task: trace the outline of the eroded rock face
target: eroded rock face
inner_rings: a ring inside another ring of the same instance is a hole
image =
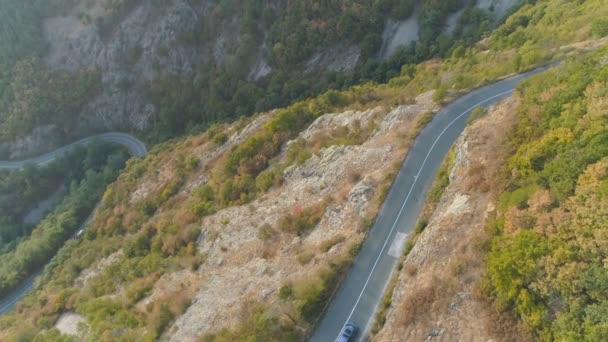
[[[284,170],[283,183],[258,199],[246,205],[227,208],[213,215],[203,218],[200,225],[202,233],[198,241],[199,253],[207,256],[207,262],[185,280],[181,274],[179,281],[199,284],[190,308],[169,328],[171,341],[197,341],[201,336],[238,324],[244,305],[249,302],[261,302],[275,309],[279,307],[278,291],[285,284],[313,277],[318,269],[347,250],[349,245],[362,239],[365,233],[361,228],[362,221],[373,207],[373,198],[390,165],[403,157],[404,151],[398,148],[398,132],[408,129],[417,116],[423,112],[423,106],[412,105],[400,107],[390,111],[380,108],[323,115],[285,146],[297,143],[314,143],[319,136],[335,133],[353,125],[374,127],[367,140],[359,145],[332,145],[322,148],[301,164],[294,165]],[[281,219],[297,208],[305,208],[327,202],[320,223],[310,231],[302,236],[281,232]],[[276,234],[268,241],[262,241],[259,236],[262,226],[272,227]],[[300,256],[310,254],[310,260],[302,261]],[[337,242],[322,248],[329,241]],[[386,164],[386,169],[377,166]]]
[[[176,0],[162,3],[143,1],[127,14],[115,28],[109,28],[103,33],[95,21],[106,18],[108,14],[99,1],[93,3],[92,7],[87,7],[85,0],[71,12],[64,16],[48,18],[44,24],[45,35],[49,45],[49,52],[45,59],[47,64],[53,68],[73,71],[93,68],[100,71],[105,89],[84,108],[82,117],[90,119],[82,125],[104,130],[117,129],[133,129],[143,131],[149,126],[149,119],[156,109],[142,93],[141,89],[145,83],[156,79],[163,74],[192,77],[197,67],[208,62],[214,56],[211,52],[212,46],[198,46],[183,43],[183,35],[196,30],[201,21],[208,13],[211,1],[198,1],[196,7],[191,6],[185,1]],[[234,44],[236,37],[222,35],[217,37],[217,41],[228,41]],[[82,13],[88,14],[92,19],[83,19]],[[222,59],[226,56],[219,53],[218,59]],[[232,32],[230,27],[225,32]]]
[[[44,24],[46,37],[49,43],[49,53],[46,59],[47,64],[55,68],[71,70],[94,67],[100,68],[105,82],[116,83],[125,80],[143,79],[151,80],[160,72],[185,75],[192,72],[199,57],[196,48],[180,41],[182,35],[195,30],[199,20],[207,14],[211,1],[203,1],[195,8],[188,5],[186,1],[175,0],[159,5],[145,0],[125,16],[123,20],[114,28],[102,33],[94,21],[86,22],[78,18],[78,12],[61,17],[48,18]]]

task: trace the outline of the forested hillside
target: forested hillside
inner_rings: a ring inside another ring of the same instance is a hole
[[[552,71],[534,78],[519,88],[524,103],[519,111],[517,125],[509,140],[514,152],[505,171],[506,185],[500,201],[499,213],[492,227],[496,233],[488,258],[486,286],[500,309],[514,312],[540,340],[581,341],[600,341],[605,338],[608,325],[608,287],[606,267],[607,248],[608,186],[608,131],[606,125],[608,110],[608,50],[603,49],[597,53],[570,61]]]
[[[462,0],[440,1],[429,0],[271,1],[260,6],[258,1],[216,1],[210,0],[155,2],[101,0],[97,1],[73,0],[33,1],[1,0],[0,43],[5,46],[0,57],[0,141],[9,143],[32,133],[34,129],[56,145],[90,132],[110,129],[136,131],[156,143],[187,132],[195,132],[213,123],[279,107],[333,88],[344,88],[369,80],[384,82],[399,74],[403,64],[449,55],[451,51],[469,46],[495,24],[489,13]],[[413,16],[419,24],[418,39],[399,50],[388,60],[379,59],[387,20],[403,20]],[[444,32],[449,15],[465,7],[451,33]],[[11,144],[4,144],[4,156],[18,156]],[[150,38],[141,38],[147,34],[135,25],[149,27]]]
[[[529,2],[477,42],[491,25],[485,12],[468,6],[451,39],[440,29],[451,13],[462,7],[460,2],[424,1],[417,7],[410,1],[293,1],[254,6],[258,2],[208,1],[102,1],[87,9],[75,1],[57,1],[67,13],[66,4],[81,12],[78,19],[94,46],[103,40],[103,54],[73,49],[71,60],[56,50],[49,56],[15,61],[6,89],[7,109],[27,111],[26,121],[12,120],[23,132],[45,122],[46,107],[61,112],[67,124],[56,129],[72,134],[71,125],[85,123],[86,111],[100,108],[79,101],[89,95],[100,101],[115,101],[122,110],[140,102],[154,105],[149,126],[139,126],[151,141],[163,141],[186,132],[193,133],[157,144],[144,159],[131,161],[110,187],[103,185],[114,177],[121,158],[96,159],[95,172],[83,173],[62,205],[37,227],[23,244],[0,258],[0,280],[6,289],[59,249],[30,295],[9,314],[0,318],[0,340],[64,340],[119,341],[123,340],[288,341],[308,337],[337,285],[353,260],[411,143],[442,103],[485,83],[593,49],[606,42],[608,9],[603,0],[572,2],[553,0]],[[503,179],[507,184],[494,227],[495,236],[488,257],[487,290],[501,309],[517,313],[539,337],[572,339],[602,333],[601,232],[602,208],[589,205],[601,202],[604,177],[606,50],[586,60],[573,58],[548,76],[536,78],[520,88],[524,101],[516,131],[511,137],[513,157]],[[420,10],[420,40],[385,62],[373,58],[386,17],[401,19]],[[329,70],[326,64],[303,71],[330,46],[344,42],[356,44],[361,40],[371,47],[352,70]],[[104,192],[83,237],[60,246],[77,227],[75,216],[83,219]],[[57,323],[67,314],[77,315],[83,329],[62,337]],[[165,18],[163,36],[171,43],[157,45],[143,32],[159,23],[149,18]],[[125,32],[138,32],[148,44],[121,49],[117,41],[128,40]],[[257,79],[249,78],[251,65],[263,60],[273,72]],[[582,238],[570,239],[580,219]],[[28,83],[27,70],[40,81]],[[52,19],[50,26],[74,19]],[[245,115],[290,103],[280,109]],[[109,60],[87,60],[92,54]],[[221,36],[222,45],[207,41]],[[137,127],[126,117],[124,127]],[[586,272],[574,273],[580,263]],[[14,101],[33,92],[38,95]],[[174,32],[173,24],[185,30]]]
[[[46,52],[47,43],[44,38],[42,23],[45,17],[60,13],[60,9],[67,5],[62,1],[25,1],[3,0],[0,3],[0,45],[3,47],[0,52],[0,142],[11,142],[30,134],[34,128],[60,123],[50,134],[51,145],[60,145],[74,138],[81,110],[101,84],[99,74],[92,70],[83,70],[72,73],[50,69],[40,60]],[[2,144],[0,148],[0,157],[5,159],[11,155],[8,145]]]
[[[28,166],[23,170],[0,172],[0,189],[2,193],[0,204],[0,214],[3,221],[0,230],[0,293],[5,294],[34,272],[42,268],[65,242],[74,235],[83,224],[99,200],[105,187],[113,181],[123,167],[127,157],[126,152],[113,146],[92,144],[85,148],[80,149],[44,167]],[[56,191],[60,191],[56,207],[49,208],[50,214],[33,222],[25,222],[25,215]]]

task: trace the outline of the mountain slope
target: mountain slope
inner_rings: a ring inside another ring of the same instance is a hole
[[[256,338],[263,340],[285,340],[308,334],[361,240],[394,174],[391,164],[405,157],[408,142],[432,115],[424,112],[433,108],[431,98],[438,102],[484,83],[577,51],[559,48],[564,45],[600,37],[605,7],[600,0],[581,3],[547,1],[524,7],[485,40],[470,49],[455,49],[449,58],[406,67],[386,84],[367,83],[342,92],[330,91],[319,97],[233,123],[212,127],[206,132],[157,145],[144,161],[133,161],[112,187],[108,188],[84,239],[68,243],[47,268],[35,292],[23,301],[11,315],[0,318],[0,338],[58,338],[54,324],[66,312],[76,311],[89,328],[85,333],[89,340],[125,340],[136,338],[198,339],[233,340]],[[209,325],[198,317],[204,316],[216,324]],[[349,175],[348,162],[356,166]],[[180,94],[180,87],[169,87]]]
[[[605,48],[588,56],[570,62],[541,79],[532,79],[522,90],[523,107],[518,113],[518,125],[509,138],[517,148],[509,160],[507,167],[512,177],[507,181],[499,202],[495,227],[497,233],[489,253],[485,286],[500,308],[512,311],[543,340],[602,340],[607,322],[602,312],[608,303],[604,279],[606,274],[603,270],[608,251],[605,245],[606,223],[606,159],[608,155],[606,120],[608,98],[605,85],[608,80],[608,52]]]
[[[430,207],[421,220],[421,231],[401,266],[402,270],[388,299],[390,307],[386,316],[378,318],[384,326],[375,337],[379,342],[405,336],[409,339],[422,339],[430,336],[445,340],[526,340],[601,340],[606,321],[599,313],[606,304],[602,267],[606,256],[604,245],[605,225],[605,172],[608,149],[605,138],[606,92],[608,49],[601,48],[596,52],[570,60],[546,73],[537,75],[521,86],[517,95],[471,125],[455,147],[455,162],[450,171],[449,183],[439,203]]]
[[[447,54],[452,47],[471,45],[499,16],[471,6],[464,13],[465,1],[360,0],[354,1],[271,1],[260,4],[256,1],[177,0],[154,2],[135,0],[77,0],[33,1],[18,6],[11,0],[4,0],[0,5],[1,13],[17,13],[16,18],[7,18],[5,32],[18,31],[22,36],[0,35],[1,41],[18,47],[0,63],[7,66],[0,83],[4,105],[0,109],[0,139],[8,145],[4,147],[17,156],[16,137],[23,154],[44,146],[44,140],[53,139],[57,145],[90,132],[114,130],[130,131],[145,136],[150,142],[159,142],[218,121],[224,121],[283,106],[331,88],[342,88],[367,80],[385,81],[399,72],[401,65]],[[399,24],[409,18],[419,23],[420,36],[415,42],[399,44],[388,22]],[[442,34],[444,24],[450,15],[462,17],[451,34]],[[386,62],[376,58],[383,44],[393,46],[397,53],[386,56]],[[28,151],[22,138],[30,134],[37,138]],[[36,79],[24,84],[23,79]]]
[[[53,263],[44,290],[37,295],[49,295],[59,288],[66,301],[41,306],[28,300],[16,311],[32,313],[34,322],[61,307],[83,313],[90,327],[88,339],[103,339],[108,330],[123,327],[122,339],[137,333],[153,337],[166,330],[174,340],[195,340],[202,335],[212,333],[239,323],[239,317],[257,302],[266,302],[270,311],[280,310],[299,321],[294,333],[301,334],[313,321],[322,299],[331,288],[328,277],[335,277],[340,268],[346,266],[361,239],[387,185],[385,171],[375,166],[398,164],[404,153],[415,123],[429,108],[414,104],[389,110],[382,106],[367,110],[322,115],[284,146],[270,170],[284,170],[280,179],[271,180],[269,193],[262,190],[233,197],[228,186],[213,183],[225,167],[235,146],[242,145],[277,120],[277,115],[268,114],[255,117],[248,123],[232,125],[153,151],[145,161],[134,163],[108,191],[83,240],[64,249]],[[126,321],[115,321],[109,326],[107,314],[129,317]],[[162,315],[180,316],[172,329]],[[119,306],[115,298],[124,294],[130,304],[125,307]],[[81,275],[71,272],[74,268],[86,268],[92,263],[93,268]],[[263,175],[251,185],[265,188]],[[281,298],[288,288],[293,293]]]

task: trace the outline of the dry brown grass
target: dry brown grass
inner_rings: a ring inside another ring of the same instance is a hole
[[[325,200],[327,201],[335,203],[341,203],[345,201],[346,200],[354,185],[349,179],[347,179],[340,185],[339,185],[337,190],[328,198]]]
[[[340,234],[331,238],[320,243],[319,247],[320,251],[325,253],[329,251],[332,247],[345,241],[346,239],[345,235]]]
[[[280,249],[280,245],[276,243],[264,243],[260,249],[259,250],[259,254],[261,258],[267,260],[271,260],[275,258],[277,256]]]
[[[309,263],[314,257],[314,253],[313,253],[310,251],[303,251],[299,253],[298,254],[296,258],[298,262],[302,265],[305,265]]]
[[[490,324],[487,328],[487,332],[495,336],[499,337],[501,341],[508,342],[530,342],[535,341],[535,338],[519,324],[517,318],[507,312],[494,311],[492,311],[488,320]],[[486,305],[490,306],[493,304],[487,301]]]
[[[397,321],[399,325],[407,325],[417,320],[422,319],[428,315],[439,296],[440,290],[437,286],[437,281],[432,281],[427,284],[422,285],[414,290],[406,296],[397,309]]]
[[[482,193],[487,193],[490,189],[490,185],[487,178],[487,171],[485,165],[478,161],[474,161],[467,171],[468,176],[464,190],[467,192],[473,192],[478,191]]]
[[[418,267],[416,265],[409,263],[404,268],[406,274],[410,277],[412,277],[416,275],[418,271]]]

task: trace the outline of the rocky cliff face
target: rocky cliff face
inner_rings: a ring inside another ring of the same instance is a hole
[[[122,208],[136,208],[143,202],[156,198],[175,177],[177,164],[175,157],[198,161],[195,167],[184,174],[184,182],[172,199],[160,206],[144,225],[153,225],[174,222],[184,232],[194,226],[200,233],[189,246],[204,260],[199,267],[184,267],[163,273],[151,283],[148,291],[129,308],[135,314],[146,315],[160,303],[173,303],[175,298],[188,298],[188,304],[164,332],[163,338],[173,341],[198,341],[204,336],[241,325],[251,303],[262,303],[281,319],[298,316],[295,303],[280,294],[285,287],[293,287],[295,294],[305,291],[337,262],[345,258],[365,237],[368,221],[378,209],[382,192],[388,189],[387,177],[404,158],[417,122],[426,112],[437,110],[436,106],[426,96],[418,98],[417,103],[390,108],[381,106],[369,109],[330,113],[320,116],[306,129],[284,144],[272,168],[280,167],[290,156],[294,146],[309,146],[309,153],[283,170],[280,184],[276,184],[266,193],[247,204],[230,206],[184,225],[180,215],[197,196],[197,189],[210,182],[215,164],[225,158],[234,146],[241,143],[263,128],[273,116],[272,112],[249,119],[246,124],[226,126],[227,140],[220,145],[208,140],[206,134],[166,145],[164,149],[150,153],[152,168],[137,178]],[[122,249],[97,261],[82,272],[76,281],[78,288],[90,289],[102,279],[116,275],[109,273],[126,260],[129,252]],[[77,311],[60,317],[57,327],[65,334],[83,334],[72,327],[91,324]],[[289,217],[299,217],[312,207],[318,220],[299,233],[289,229]],[[124,283],[106,298],[121,298],[132,287],[132,283]],[[298,317],[302,329],[309,329]]]
[[[216,2],[212,0],[198,1],[175,0],[159,2],[149,1],[139,1],[137,5],[122,16],[114,27],[104,27],[99,24],[113,15],[106,7],[104,0],[83,1],[62,16],[47,18],[44,24],[44,30],[49,49],[44,61],[51,67],[71,71],[94,68],[102,74],[103,90],[83,109],[89,122],[82,122],[83,126],[103,130],[122,129],[145,131],[149,126],[151,118],[157,109],[144,92],[146,84],[162,77],[170,76],[197,81],[233,57],[242,39],[240,35],[241,25],[240,18],[227,16],[213,12]],[[357,65],[360,55],[359,47],[345,45],[318,52],[303,65],[302,72],[351,71]],[[266,43],[260,45],[253,62],[249,65],[248,80],[257,81],[269,75],[272,71],[268,58]],[[187,40],[202,33],[200,28],[210,21],[215,21],[217,33],[202,41],[193,44]]]
[[[43,27],[48,50],[44,60],[51,68],[71,71],[94,69],[100,71],[103,87],[83,109],[81,128],[100,130],[131,130],[145,133],[158,110],[149,90],[155,82],[170,77],[198,84],[204,84],[217,75],[219,68],[239,56],[245,70],[243,79],[251,82],[268,81],[276,67],[271,59],[273,47],[268,45],[269,33],[263,18],[254,18],[259,37],[255,38],[243,33],[244,18],[222,9],[215,0],[130,1],[133,5],[114,13],[111,8],[111,2],[104,0],[73,0],[76,4],[57,16],[46,18]],[[362,61],[361,42],[343,41],[324,48],[319,48],[306,60],[289,68],[307,77],[315,77],[332,72],[350,72]],[[417,39],[419,27],[418,18],[420,10],[416,10],[412,16],[402,21],[385,18],[384,33],[377,54],[380,59],[387,59],[401,47]],[[484,8],[496,7],[496,16],[502,15],[507,7],[515,3],[511,0],[483,1]],[[267,2],[262,5],[263,10],[276,8],[277,3]],[[253,48],[247,48],[246,57],[239,48],[253,44]],[[460,12],[453,14],[451,20],[455,22]]]
[[[84,111],[89,113],[90,122],[86,123],[100,129],[126,129],[145,130],[155,109],[141,91],[145,83],[166,74],[189,78],[195,76],[204,66],[213,62],[222,63],[237,42],[238,26],[233,22],[225,23],[221,34],[205,45],[184,44],[183,36],[194,31],[207,19],[212,1],[203,1],[194,6],[183,0],[174,0],[163,2],[143,1],[125,15],[115,27],[107,28],[104,33],[97,23],[112,14],[103,7],[104,1],[83,1],[64,16],[48,18],[44,24],[45,36],[49,44],[49,51],[45,61],[51,67],[73,71],[85,68],[94,68],[100,71],[104,87],[103,91],[87,105]]]

